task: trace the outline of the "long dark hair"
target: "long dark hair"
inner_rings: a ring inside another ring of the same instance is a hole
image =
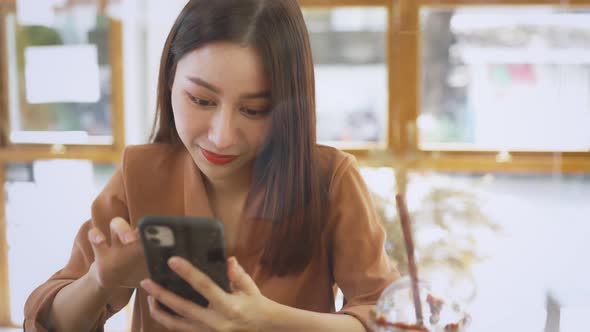
[[[271,238],[264,246],[260,264],[273,275],[285,275],[300,272],[308,265],[311,257],[319,248],[325,213],[322,202],[325,198],[325,190],[320,180],[316,151],[315,88],[312,56],[308,34],[301,11],[296,0],[193,0],[186,5],[178,17],[167,38],[161,59],[157,97],[157,109],[151,141],[181,144],[174,122],[171,101],[171,90],[177,63],[185,54],[210,42],[227,41],[253,47],[261,56],[271,87],[272,122],[268,140],[255,161],[252,187],[246,202],[247,209],[255,206],[255,218],[273,221]]]

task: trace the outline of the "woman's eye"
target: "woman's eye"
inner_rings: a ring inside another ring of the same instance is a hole
[[[194,103],[200,106],[208,107],[209,106],[214,106],[215,104],[216,103],[203,99],[190,95],[189,94],[189,99]]]
[[[245,108],[242,108],[241,111],[243,113],[247,116],[250,117],[261,117],[269,113],[269,111],[267,110],[257,110]]]

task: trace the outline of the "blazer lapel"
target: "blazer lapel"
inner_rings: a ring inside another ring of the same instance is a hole
[[[185,216],[209,217],[213,217],[213,215],[209,200],[205,189],[201,172],[196,165],[188,152],[185,152],[184,169],[184,212]]]

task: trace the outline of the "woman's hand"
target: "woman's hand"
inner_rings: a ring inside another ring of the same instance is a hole
[[[152,317],[161,324],[171,330],[176,331],[261,331],[266,329],[266,322],[269,318],[274,302],[263,296],[252,279],[242,268],[234,257],[228,258],[228,274],[232,287],[232,293],[227,293],[214,282],[210,278],[187,261],[179,257],[173,257],[168,262],[171,269],[186,281],[209,301],[209,306],[204,308],[165,289],[148,279],[141,282],[142,287],[151,295],[148,299]],[[163,311],[158,305],[155,300],[164,304],[176,312],[180,317],[173,316]]]
[[[142,246],[139,240],[139,233],[137,229],[131,229],[129,223],[122,218],[118,217],[112,220],[110,224],[110,234],[111,244],[107,244],[104,234],[98,228],[92,228],[88,234],[91,245],[94,253],[95,259],[90,268],[89,273],[101,288],[110,289],[118,287],[135,288],[139,286],[139,281],[143,279],[148,275]]]

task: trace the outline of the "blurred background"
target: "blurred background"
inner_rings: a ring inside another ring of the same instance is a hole
[[[403,272],[407,270],[394,196],[396,192],[405,192],[414,227],[419,271],[440,293],[463,301],[473,317],[472,331],[585,331],[590,310],[590,241],[586,240],[590,231],[590,0],[300,0],[309,30],[314,57],[317,92],[318,139],[323,143],[341,148],[357,157],[388,234],[387,251]],[[157,71],[165,36],[187,0],[0,0],[0,181],[4,189],[0,191],[0,330],[18,329],[23,320],[23,305],[30,292],[66,263],[79,225],[89,218],[91,204],[117,166],[124,145],[147,143],[155,109]],[[130,314],[129,307],[109,320],[106,331],[128,331]]]

